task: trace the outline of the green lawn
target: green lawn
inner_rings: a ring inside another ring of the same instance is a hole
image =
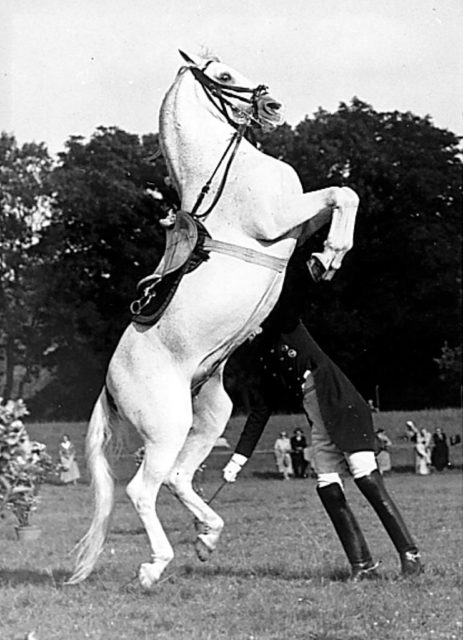
[[[421,548],[427,572],[411,582],[398,579],[398,558],[374,514],[350,481],[346,490],[376,557],[381,560],[381,580],[353,585],[346,581],[347,567],[344,554],[314,492],[314,480],[284,482],[271,479],[245,478],[222,490],[213,505],[227,522],[219,548],[207,564],[201,564],[194,555],[192,518],[167,491],[161,491],[159,512],[177,555],[164,575],[171,576],[148,595],[141,593],[135,582],[126,586],[140,563],[150,558],[146,538],[121,486],[119,490],[111,534],[94,576],[78,587],[62,587],[62,581],[72,568],[69,550],[88,526],[90,515],[89,488],[82,484],[75,487],[43,486],[41,505],[33,520],[44,530],[40,540],[27,546],[16,541],[12,521],[0,523],[0,637],[4,640],[20,640],[33,629],[39,640],[78,640],[82,639],[129,640],[456,640],[462,637],[462,563],[461,474],[456,470],[423,478],[407,473],[394,474],[387,482]],[[205,480],[204,494],[209,497],[217,487],[217,479]]]

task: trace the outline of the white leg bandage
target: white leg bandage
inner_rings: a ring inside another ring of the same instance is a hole
[[[349,468],[355,480],[371,474],[377,467],[375,456],[373,451],[362,451],[353,453],[346,454],[346,456]]]
[[[343,484],[340,475],[337,473],[319,473],[317,477],[317,487],[322,488],[332,484],[337,483],[343,490]]]

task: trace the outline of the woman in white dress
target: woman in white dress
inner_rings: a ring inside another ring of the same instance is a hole
[[[411,436],[410,439],[414,443],[415,459],[415,472],[419,475],[428,475],[432,472],[430,471],[431,463],[431,433],[424,428],[418,429],[412,421],[407,421],[406,425]]]
[[[62,438],[59,449],[60,471],[60,480],[65,484],[75,484],[80,477],[80,473],[78,465],[76,461],[76,452],[74,446],[70,440],[69,436],[65,434]]]
[[[293,471],[290,453],[291,453],[291,442],[286,432],[281,432],[276,440],[274,444],[274,450],[277,468],[279,472],[283,475],[283,479],[288,480],[293,473]]]

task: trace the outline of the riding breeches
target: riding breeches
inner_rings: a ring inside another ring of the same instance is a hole
[[[312,374],[308,373],[303,386],[303,404],[304,410],[312,426],[311,433],[312,456],[311,461],[312,467],[319,478],[327,477],[325,484],[335,481],[341,484],[340,477],[349,471],[355,479],[368,475],[377,468],[374,452],[367,449],[352,453],[343,451],[337,446],[328,432],[322,417]]]

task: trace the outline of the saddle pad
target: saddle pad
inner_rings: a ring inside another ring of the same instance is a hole
[[[138,299],[131,304],[132,321],[139,324],[153,326],[160,319],[173,297],[185,273],[191,272],[209,257],[209,253],[202,248],[208,233],[202,224],[184,212],[180,212],[181,222],[177,226],[177,231],[170,235],[170,240],[166,239],[166,252],[153,274],[141,280],[137,287]],[[142,305],[138,304],[143,301]]]
[[[166,231],[166,245],[163,257],[153,273],[161,278],[181,268],[188,260],[197,244],[198,238],[198,224],[186,211],[178,211],[175,215],[176,217],[174,227]]]

